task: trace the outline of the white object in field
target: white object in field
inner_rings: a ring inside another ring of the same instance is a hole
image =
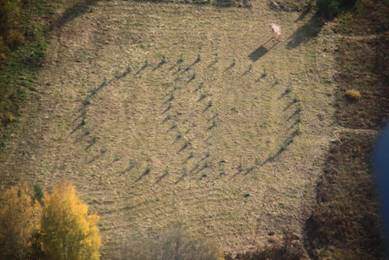
[[[275,36],[274,37],[275,39],[280,40],[281,36],[281,27],[279,25],[272,23],[270,24],[272,25],[270,25],[273,32]]]

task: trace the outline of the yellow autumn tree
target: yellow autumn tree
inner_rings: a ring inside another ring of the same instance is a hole
[[[0,259],[27,259],[31,257],[33,253],[33,244],[35,240],[35,235],[39,232],[42,209],[40,204],[33,198],[32,193],[29,187],[26,183],[22,183],[9,188],[0,194]]]
[[[46,257],[57,260],[95,260],[100,258],[99,250],[101,245],[101,240],[97,224],[98,220],[98,216],[89,213],[87,205],[82,202],[78,197],[75,188],[69,183],[62,183],[55,186],[50,194],[45,194],[44,202],[44,206],[41,227],[41,241],[42,249]]]

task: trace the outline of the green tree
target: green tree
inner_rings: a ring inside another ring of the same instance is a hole
[[[355,0],[317,0],[317,6],[320,13],[329,18],[333,18],[334,17],[342,11],[346,9],[347,8],[353,7],[357,1]]]

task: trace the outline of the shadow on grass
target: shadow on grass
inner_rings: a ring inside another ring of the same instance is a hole
[[[280,43],[277,41],[273,42],[272,44],[267,47],[265,46],[269,43],[270,43],[276,39],[273,38],[271,38],[265,42],[259,47],[249,54],[248,56],[252,62],[255,62],[262,58],[264,56],[272,49],[277,45]]]
[[[62,27],[67,23],[84,14],[88,12],[89,12],[91,6],[93,6],[100,0],[83,0],[69,8],[64,12],[62,16],[57,19],[51,24],[49,28],[49,32]]]
[[[287,44],[287,48],[291,49],[294,48],[298,47],[300,45],[308,42],[317,36],[320,32],[324,24],[324,23],[321,17],[317,14],[313,16],[312,16],[310,20],[305,24],[296,30],[290,38],[290,40]]]

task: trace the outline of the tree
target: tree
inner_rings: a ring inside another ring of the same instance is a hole
[[[328,18],[332,18],[345,9],[353,7],[357,1],[355,0],[317,0],[317,5],[319,13],[320,13],[327,17]]]
[[[45,194],[44,202],[45,206],[43,210],[41,236],[42,249],[44,253],[49,259],[64,260],[81,260],[86,259],[91,260],[95,260],[100,258],[99,250],[101,245],[101,240],[97,224],[98,220],[98,216],[93,214],[89,214],[87,205],[82,202],[77,196],[75,188],[69,183],[64,183],[55,186],[50,194]]]
[[[26,183],[22,183],[5,190],[0,196],[0,259],[26,259],[32,256],[33,252],[33,246],[35,239],[35,235],[39,232],[41,215],[42,211],[41,206],[32,196],[32,193],[29,187]]]

